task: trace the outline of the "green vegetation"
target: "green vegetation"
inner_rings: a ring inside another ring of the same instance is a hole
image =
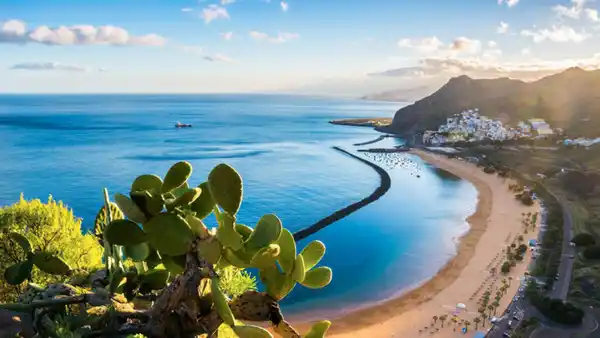
[[[22,195],[19,201],[12,205],[0,208],[0,269],[4,274],[4,278],[0,280],[0,303],[16,301],[19,294],[23,292],[25,288],[20,282],[10,286],[6,281],[7,277],[22,279],[28,278],[30,282],[42,285],[46,285],[63,281],[66,277],[48,274],[37,268],[32,268],[35,261],[27,260],[27,252],[49,252],[58,254],[71,271],[72,277],[78,277],[85,276],[101,266],[102,249],[92,234],[82,234],[81,220],[74,217],[73,212],[60,202],[56,202],[50,196],[46,204],[37,199],[27,201]],[[17,277],[19,271],[24,273]],[[27,235],[25,239],[19,235]],[[26,272],[31,269],[31,274]]]
[[[219,164],[209,173],[207,181],[193,188],[187,184],[193,169],[188,162],[179,162],[172,166],[163,178],[153,175],[142,175],[135,179],[128,195],[116,194],[112,203],[105,189],[104,205],[96,218],[93,234],[81,235],[79,222],[68,230],[73,242],[80,241],[83,248],[95,247],[95,257],[73,264],[65,251],[47,244],[58,232],[44,232],[32,237],[30,227],[44,225],[35,218],[11,217],[2,218],[7,228],[3,236],[10,236],[10,248],[20,254],[5,271],[5,282],[25,290],[14,304],[0,304],[0,308],[30,313],[40,336],[58,337],[139,334],[151,337],[176,337],[205,334],[209,336],[251,338],[273,337],[265,328],[242,322],[270,322],[273,331],[283,337],[300,337],[295,329],[285,321],[278,304],[297,284],[312,289],[323,288],[331,282],[332,269],[318,265],[325,253],[325,245],[319,241],[312,241],[298,253],[295,239],[274,214],[266,214],[252,227],[239,223],[236,217],[243,197],[242,177],[227,164]],[[323,338],[331,323],[320,320],[304,337]],[[79,264],[85,273],[65,283],[41,284],[30,283],[38,277],[62,282],[75,275],[74,264]],[[254,279],[243,270],[256,268],[267,292],[256,292]],[[213,213],[218,225],[210,230],[203,219]],[[48,217],[46,222],[60,224],[55,218]],[[61,243],[66,247],[75,243]]]
[[[578,234],[573,237],[572,241],[575,245],[579,247],[588,246],[596,244],[596,240],[594,236],[588,233],[583,232]]]
[[[559,299],[552,299],[540,293],[534,283],[530,282],[526,288],[526,295],[533,305],[546,317],[558,323],[569,325],[577,325],[581,324],[584,316],[584,311],[568,302],[564,302]]]

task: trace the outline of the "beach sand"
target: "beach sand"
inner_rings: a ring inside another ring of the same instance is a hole
[[[478,203],[475,213],[467,219],[470,225],[470,231],[460,239],[456,256],[447,263],[434,277],[417,288],[398,298],[332,320],[333,324],[327,336],[338,338],[355,338],[366,337],[370,338],[399,337],[406,338],[427,336],[444,338],[457,337],[473,337],[476,331],[473,320],[478,314],[478,301],[487,287],[492,289],[491,303],[502,280],[512,276],[511,286],[501,301],[497,311],[498,316],[502,314],[519,287],[519,280],[527,269],[531,255],[529,250],[524,260],[511,270],[506,276],[499,273],[501,264],[505,261],[506,255],[503,251],[519,234],[523,234],[522,213],[540,211],[539,204],[527,207],[518,202],[508,188],[509,181],[494,174],[486,174],[474,164],[418,150],[410,151],[429,163],[472,182],[478,190]],[[439,321],[433,326],[433,316],[447,315],[451,317],[458,303],[464,303],[468,308],[457,316],[462,319],[472,323],[466,335],[459,331],[462,327],[447,320],[442,328]],[[526,243],[529,239],[537,238],[538,225],[535,230],[523,235]],[[297,325],[301,332],[306,332],[309,325]],[[492,266],[497,266],[498,272],[494,277],[490,272]],[[479,331],[484,331],[490,328],[489,322],[483,329],[479,323]]]

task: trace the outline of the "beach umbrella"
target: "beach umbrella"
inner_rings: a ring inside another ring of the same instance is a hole
[[[456,306],[457,309],[465,309],[468,307],[463,303],[458,303]]]

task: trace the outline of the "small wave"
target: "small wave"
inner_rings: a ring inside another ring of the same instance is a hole
[[[150,161],[161,161],[186,160],[218,159],[244,158],[256,156],[266,153],[271,152],[267,150],[254,150],[256,151],[251,151],[232,153],[224,153],[220,152],[200,154],[187,154],[183,153],[179,154],[148,155],[142,155],[120,157],[123,159],[137,160]]]
[[[66,123],[58,123],[43,119],[39,119],[35,116],[20,116],[19,118],[7,117],[0,117],[0,125],[27,129],[48,130],[62,130],[66,131],[85,130],[143,130],[156,129],[155,127],[138,125],[119,125],[109,124],[104,121],[80,123],[74,121]]]

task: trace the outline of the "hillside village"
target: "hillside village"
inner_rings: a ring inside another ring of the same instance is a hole
[[[515,127],[504,125],[502,121],[488,118],[479,114],[479,109],[475,108],[455,114],[447,119],[446,123],[440,126],[437,131],[425,131],[422,140],[424,144],[431,145],[440,145],[457,142],[474,142],[486,140],[499,141],[522,139],[543,139],[556,134],[562,134],[562,129],[558,128],[552,128],[545,120],[537,118],[519,122]]]

